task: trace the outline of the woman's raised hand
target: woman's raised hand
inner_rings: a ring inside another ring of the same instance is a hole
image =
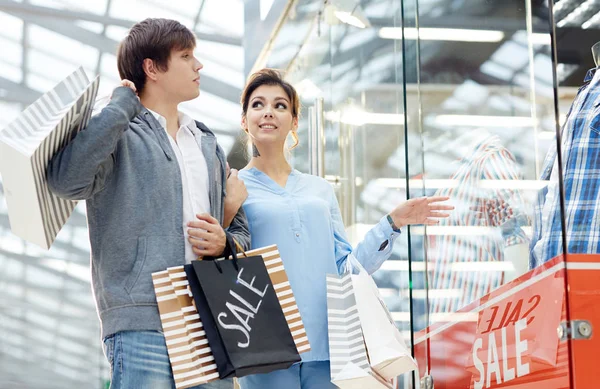
[[[453,210],[455,206],[444,204],[450,197],[439,197],[424,197],[411,199],[397,206],[390,214],[394,222],[395,226],[399,228],[408,225],[412,224],[435,225],[439,223],[439,219],[451,216],[447,211]]]

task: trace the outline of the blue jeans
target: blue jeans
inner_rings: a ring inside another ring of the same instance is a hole
[[[104,351],[111,368],[111,389],[176,389],[169,360],[164,336],[160,332],[152,331],[122,331],[104,338]],[[189,389],[233,389],[233,379],[214,381],[207,384],[195,386]]]
[[[243,377],[239,379],[241,389],[338,389],[338,387],[331,383],[330,368],[329,361],[315,361],[313,362],[306,362],[298,363],[285,370],[280,370],[265,374],[259,374]]]

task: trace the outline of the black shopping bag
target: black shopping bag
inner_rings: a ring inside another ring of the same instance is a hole
[[[234,376],[240,377],[252,374],[259,374],[287,368],[301,359],[262,257],[260,256],[236,257],[233,238],[227,233],[227,246],[232,255],[233,260],[213,259],[204,259],[185,266],[192,292],[221,379]]]

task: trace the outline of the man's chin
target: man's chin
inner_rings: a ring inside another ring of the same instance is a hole
[[[182,102],[193,100],[200,96],[200,90],[196,90],[196,91],[189,94],[185,96],[183,96]]]

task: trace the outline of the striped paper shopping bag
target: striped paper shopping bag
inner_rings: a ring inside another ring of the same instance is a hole
[[[42,96],[26,109],[0,133],[0,170],[6,198],[11,229],[14,234],[27,241],[49,249],[58,233],[74,209],[76,202],[59,198],[48,190],[46,179],[47,164],[56,152],[67,144],[80,129],[84,128],[89,120],[97,93],[99,81],[98,76],[90,83],[83,69],[79,68],[54,88]]]
[[[152,274],[156,297],[170,360],[177,389],[182,389],[219,379],[218,371],[199,316],[193,298],[187,277],[183,265]],[[265,266],[272,282],[297,349],[299,353],[310,351],[310,346],[302,320],[278,250],[276,245],[266,247],[245,252],[247,256],[261,255],[265,262]]]
[[[262,256],[270,278],[275,290],[291,333],[294,340],[299,354],[310,351],[310,346],[303,322],[286,273],[284,267],[280,254],[276,245],[273,245],[244,252],[248,256],[253,256],[258,255]]]
[[[351,273],[347,273],[341,277],[334,275],[327,275],[327,296],[328,330],[331,372],[331,382],[343,389],[389,389],[393,388],[392,382],[388,382],[371,369],[364,341],[361,324],[353,288]]]
[[[217,368],[209,345],[205,335],[201,321],[192,299],[188,281],[182,265],[152,274],[159,311],[176,388],[181,389],[187,388],[219,379]]]

